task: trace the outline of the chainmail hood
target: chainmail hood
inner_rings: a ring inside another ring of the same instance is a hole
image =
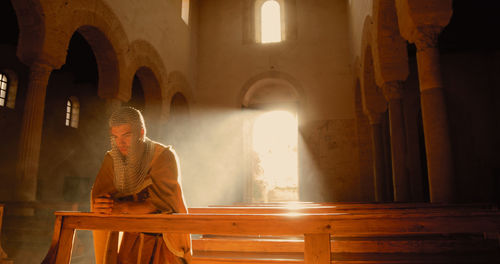
[[[142,190],[147,173],[154,154],[154,142],[145,136],[146,132],[143,116],[138,110],[131,107],[123,107],[112,114],[109,123],[110,128],[116,126],[126,124],[130,124],[132,129],[132,136],[133,140],[126,156],[122,155],[113,137],[111,137],[111,149],[110,154],[113,160],[114,174],[114,185],[120,196],[134,194]],[[144,136],[141,137],[141,129],[144,129]]]

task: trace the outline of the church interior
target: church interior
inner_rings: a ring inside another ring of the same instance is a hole
[[[498,263],[500,259],[500,227],[498,209],[500,202],[500,73],[500,39],[494,34],[500,26],[497,16],[500,2],[487,0],[219,0],[1,0],[0,5],[0,134],[0,263],[41,263],[51,244],[55,211],[89,211],[90,191],[106,151],[110,149],[108,117],[119,106],[131,106],[143,112],[149,139],[174,147],[180,160],[182,189],[188,208],[272,203],[363,204],[475,205],[496,211],[497,237],[485,236],[482,245],[486,259],[462,263]],[[91,232],[79,230],[74,241],[72,263],[94,263]],[[362,262],[359,258],[354,262],[331,261],[335,263],[456,263],[456,259],[424,262]]]

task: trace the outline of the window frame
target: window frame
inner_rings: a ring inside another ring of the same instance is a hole
[[[67,127],[78,128],[79,119],[80,105],[77,97],[73,96],[70,96],[66,101],[65,125]]]
[[[281,43],[287,40],[286,31],[287,31],[286,27],[285,6],[285,0],[255,0],[254,7],[254,16],[255,42],[261,44],[272,44]],[[278,3],[280,11],[280,28],[281,40],[277,42],[270,42],[262,43],[262,8],[264,4],[269,1],[274,1]]]
[[[1,73],[0,71],[0,101],[4,101],[0,103],[0,107],[6,107],[8,106],[9,94],[9,79],[10,79],[7,74],[2,71]],[[3,99],[1,96],[2,91],[3,91],[5,95],[4,95]],[[4,86],[5,83],[5,88],[3,88]]]

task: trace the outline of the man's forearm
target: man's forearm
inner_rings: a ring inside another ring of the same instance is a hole
[[[121,202],[115,201],[115,203],[113,207],[113,213],[132,214],[147,214],[157,212],[158,210],[152,203],[146,200],[146,201],[135,202],[133,201],[125,201]]]

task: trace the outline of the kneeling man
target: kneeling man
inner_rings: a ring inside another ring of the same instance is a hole
[[[91,196],[92,201],[91,206],[93,212],[104,214],[132,214],[183,213],[187,212],[182,193],[180,182],[180,171],[177,156],[171,146],[164,146],[146,137],[146,130],[143,117],[139,111],[130,107],[124,107],[113,113],[109,121],[111,140],[111,150],[106,153],[103,163],[94,183]],[[188,235],[160,233],[136,233],[124,232],[116,263],[185,263],[190,261],[191,257],[190,240]],[[117,232],[103,231],[94,231],[94,241],[96,261],[98,264],[106,262],[116,256],[118,236]]]

